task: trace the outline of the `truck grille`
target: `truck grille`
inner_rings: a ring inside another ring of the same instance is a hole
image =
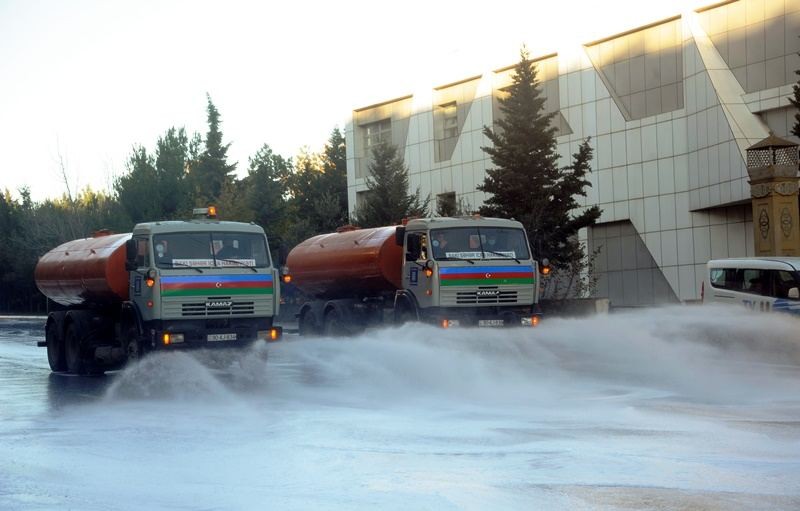
[[[162,302],[164,318],[203,318],[265,315],[272,311],[271,298],[243,300],[233,300],[232,297],[215,296],[204,299],[194,298],[188,301],[177,299],[166,299]]]
[[[182,303],[181,308],[182,316],[188,317],[197,316],[217,316],[240,315],[253,315],[255,307],[253,301],[234,302],[229,299],[217,299],[207,302]]]
[[[478,291],[464,291],[456,293],[456,304],[511,304],[516,303],[518,294],[517,291],[499,291],[495,294],[483,295]]]
[[[461,290],[445,287],[440,288],[440,306],[446,306],[489,305],[529,305],[533,303],[533,297],[534,291],[532,286],[509,288],[493,288],[489,289],[483,288],[461,289]]]

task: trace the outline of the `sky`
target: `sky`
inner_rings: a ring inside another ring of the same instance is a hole
[[[713,1],[587,0],[481,2],[474,0],[343,1],[331,2],[297,0],[290,2],[202,1],[0,0],[0,191],[29,186],[35,201],[86,188],[109,191],[115,177],[125,173],[125,164],[134,144],[154,149],[157,138],[172,126],[185,127],[189,133],[206,131],[206,92],[221,113],[224,142],[230,142],[229,161],[238,162],[237,174],[245,176],[249,158],[265,143],[284,157],[296,156],[303,148],[320,152],[335,126],[344,129],[353,109],[419,91],[516,63],[523,43],[533,56],[574,50],[584,43],[643,25]]]

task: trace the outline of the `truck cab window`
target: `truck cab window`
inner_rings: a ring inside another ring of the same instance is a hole
[[[422,237],[420,233],[408,233],[406,240],[406,261],[415,261],[419,259],[421,255],[422,245]]]
[[[137,268],[145,268],[150,267],[149,246],[149,240],[144,237],[135,237],[136,247],[136,257],[135,261]]]

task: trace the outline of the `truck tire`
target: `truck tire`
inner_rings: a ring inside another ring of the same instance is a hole
[[[418,317],[414,305],[406,298],[399,298],[396,304],[394,318],[396,326],[401,326],[407,323],[417,321]]]
[[[65,349],[65,359],[68,371],[71,373],[81,375],[87,373],[87,366],[86,361],[82,353],[81,338],[80,332],[76,324],[72,321],[67,328],[64,341]]]
[[[347,335],[349,331],[340,311],[335,308],[331,308],[326,312],[324,320],[324,335],[331,337],[338,337]]]
[[[126,356],[126,363],[138,362],[143,355],[142,343],[140,341],[137,328],[132,324],[125,329],[123,336],[124,347]]]
[[[64,340],[61,334],[61,327],[60,322],[56,320],[52,320],[47,323],[45,334],[46,339],[48,362],[50,367],[53,372],[63,372],[67,370],[67,366],[65,352]]]
[[[319,334],[321,330],[320,319],[317,315],[316,311],[312,308],[309,308],[301,314],[298,323],[298,332],[300,336],[310,336]]]

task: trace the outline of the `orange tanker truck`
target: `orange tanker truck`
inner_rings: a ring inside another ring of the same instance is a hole
[[[35,284],[44,295],[65,308],[49,313],[45,329],[45,341],[38,344],[46,349],[51,370],[79,374],[99,373],[117,368],[151,350],[245,345],[257,339],[274,340],[280,337],[281,329],[272,325],[278,313],[279,299],[278,272],[271,263],[266,237],[262,228],[254,224],[218,221],[213,208],[195,208],[195,219],[188,221],[168,221],[136,224],[131,234],[96,233],[94,237],[67,242],[49,251],[40,258],[35,270]]]
[[[512,220],[474,216],[459,218],[439,217],[409,220],[406,225],[363,229],[352,227],[341,228],[337,232],[313,237],[296,246],[288,255],[284,277],[311,299],[301,306],[297,315],[300,335],[344,335],[365,327],[419,321],[435,324],[446,328],[457,326],[535,326],[538,322],[538,263],[533,260],[525,232],[521,224]]]

